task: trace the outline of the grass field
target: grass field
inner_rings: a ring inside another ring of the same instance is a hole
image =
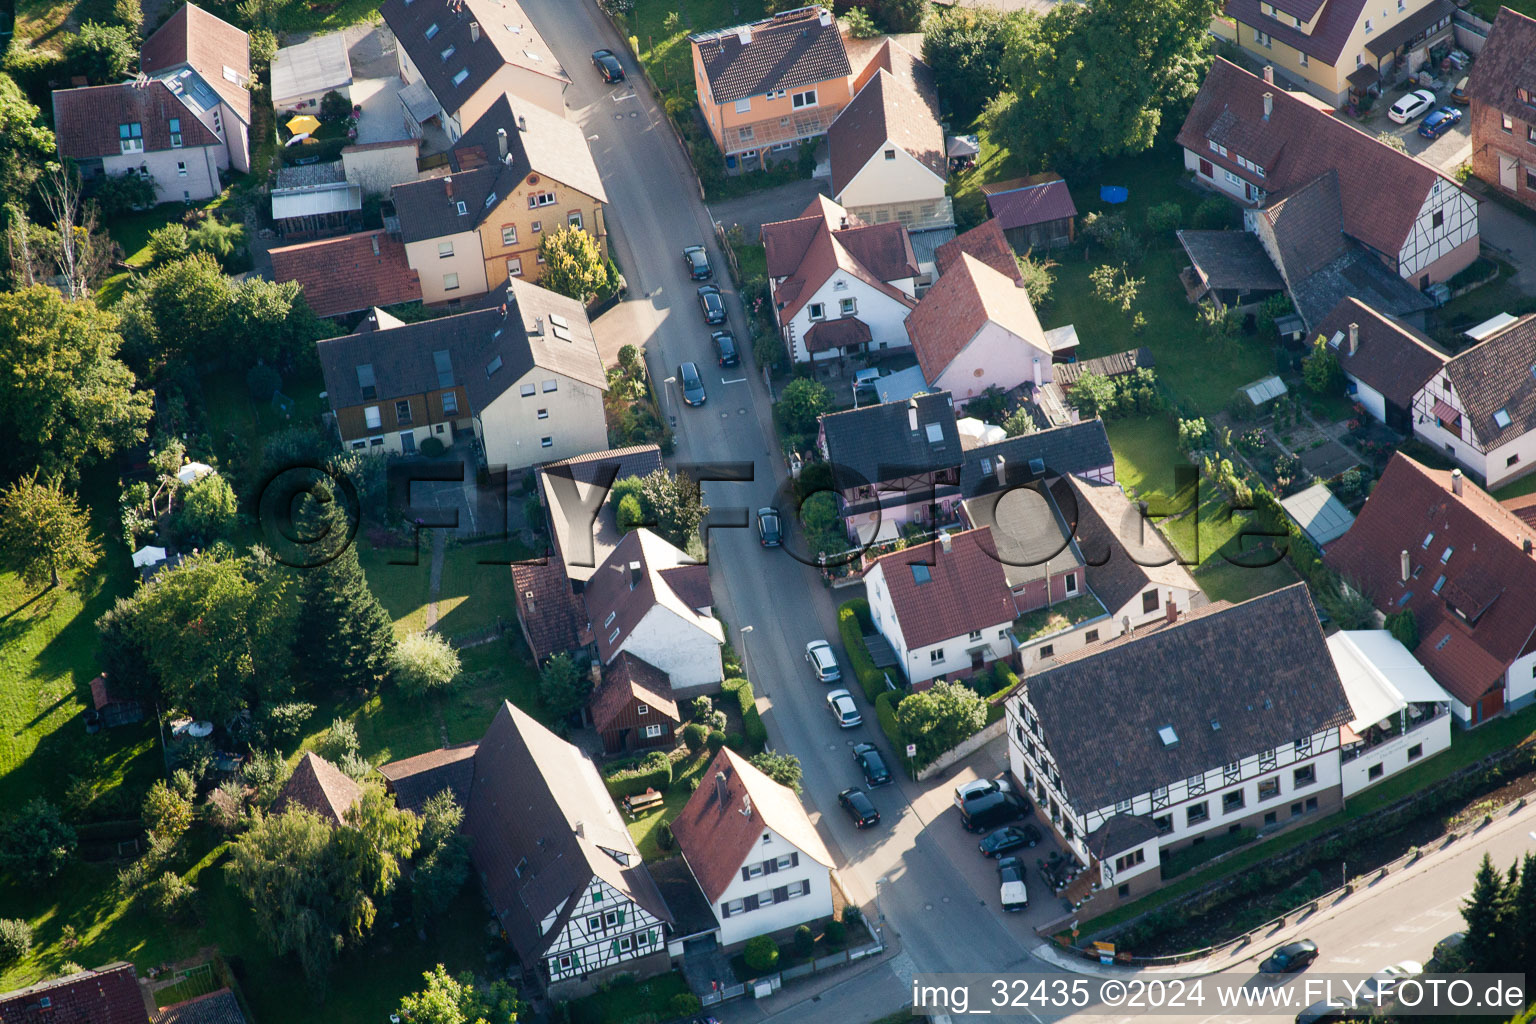
[[[637,815],[627,826],[644,860],[650,861],[672,856],[676,851],[662,851],[657,843],[657,829],[663,820],[671,821],[680,812],[691,796],[690,780],[700,777],[712,758],[707,749],[690,759],[674,763],[674,780],[664,797],[663,805]]]
[[[685,97],[690,104],[698,102],[692,71],[691,48],[687,40],[689,34],[757,20],[764,14],[763,0],[691,0],[683,5],[670,0],[636,0],[632,11],[624,17],[624,23],[638,47],[637,55],[659,87],[667,94]],[[673,27],[669,27],[668,15],[676,15]]]

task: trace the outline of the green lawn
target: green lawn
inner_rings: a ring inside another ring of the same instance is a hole
[[[1141,899],[1088,919],[1093,927],[1084,929],[1085,934],[1099,934],[1108,928],[1146,913],[1217,879],[1244,871],[1267,859],[1331,831],[1343,823],[1389,805],[1436,782],[1498,750],[1536,743],[1536,706],[1471,730],[1463,730],[1453,722],[1452,748],[1350,799],[1345,809],[1303,827],[1287,831],[1235,854],[1217,865],[1192,874]]]
[[[1513,482],[1493,492],[1493,496],[1500,501],[1536,492],[1536,473],[1532,473]]]
[[[617,982],[592,995],[573,1001],[570,1005],[570,1024],[622,1024],[627,1021],[642,1019],[670,1020],[675,1016],[668,1004],[674,996],[690,992],[681,972],[674,971],[639,983],[632,980]]]
[[[761,278],[766,280],[767,274],[765,247],[760,244],[741,244],[733,247],[737,260],[741,281],[745,282],[754,278]]]
[[[130,266],[140,268],[148,267],[153,257],[148,243],[151,232],[171,223],[181,223],[190,206],[181,202],[161,203],[149,209],[114,218],[108,225],[110,235],[123,249],[125,262]]]
[[[763,17],[764,7],[762,0],[691,0],[683,5],[671,0],[635,0],[632,11],[623,17],[622,26],[627,28],[638,47],[637,55],[659,87],[667,94],[685,97],[690,104],[696,103],[697,97],[693,79],[691,49],[687,35],[753,21]],[[677,14],[676,28],[669,29],[665,21],[669,14]]]
[[[656,831],[663,820],[670,822],[682,809],[692,794],[689,783],[692,779],[699,778],[712,759],[707,749],[691,759],[674,763],[674,780],[664,796],[664,804],[638,815],[628,823],[628,829],[644,860],[650,861],[672,856],[675,851],[663,851],[657,844]]]

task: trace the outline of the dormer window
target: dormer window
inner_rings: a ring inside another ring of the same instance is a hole
[[[119,129],[121,152],[125,154],[143,152],[143,141],[142,124],[138,122],[120,124]]]
[[[1531,95],[1529,90],[1523,87],[1517,87],[1516,94],[1519,101],[1527,105],[1531,105]]]

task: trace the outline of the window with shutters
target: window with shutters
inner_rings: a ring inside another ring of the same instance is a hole
[[[456,393],[452,392],[445,392],[442,396],[442,406],[444,415],[455,415],[458,411]]]
[[[644,727],[644,734],[646,739],[653,739],[661,737],[664,731],[664,726],[660,724],[651,724]]]
[[[381,416],[379,406],[369,406],[364,408],[365,423],[368,428],[377,428],[381,426]]]
[[[744,866],[742,871],[744,880],[759,877],[765,873],[765,866],[763,862],[759,862]]]
[[[629,953],[632,949],[632,938],[626,935],[620,937],[617,941],[617,949],[619,953]]]

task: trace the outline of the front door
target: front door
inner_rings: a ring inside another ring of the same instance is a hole
[[[416,452],[416,439],[413,431],[408,431],[400,433],[400,439],[402,452],[406,454],[412,454]]]
[[[1517,190],[1518,160],[1519,159],[1501,154],[1498,156],[1499,166],[1499,177],[1501,187],[1513,191]]]

